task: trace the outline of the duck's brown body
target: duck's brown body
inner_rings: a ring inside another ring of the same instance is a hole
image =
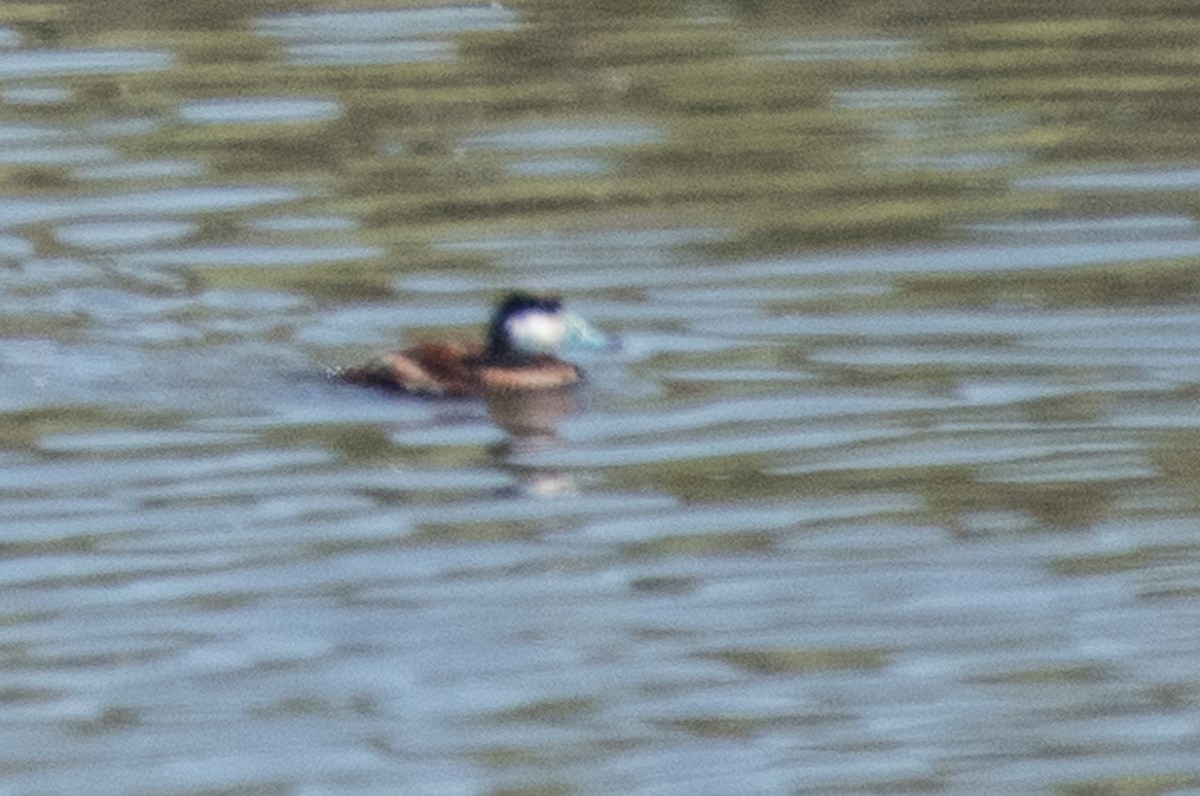
[[[361,366],[342,370],[338,376],[346,382],[390,389],[405,393],[424,396],[456,398],[486,395],[490,393],[553,389],[567,387],[583,380],[582,371],[574,365],[549,355],[537,355],[516,364],[490,363],[485,346],[458,342],[438,343],[431,342],[383,355]]]

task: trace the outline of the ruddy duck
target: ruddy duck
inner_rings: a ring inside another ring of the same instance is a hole
[[[459,342],[419,344],[411,348],[382,355],[363,365],[341,370],[337,375],[344,382],[386,388],[406,393],[431,397],[464,397],[568,387],[584,379],[580,367],[555,356],[568,348],[598,348],[611,346],[610,339],[579,317],[564,310],[560,298],[513,291],[497,304],[488,326],[486,342],[481,344]]]

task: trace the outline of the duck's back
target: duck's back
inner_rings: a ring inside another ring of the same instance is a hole
[[[495,392],[513,393],[566,388],[583,380],[583,373],[577,366],[549,355],[542,355],[517,365],[488,364],[481,346],[464,343],[434,343],[430,342],[380,356],[360,366],[344,369],[337,375],[344,382],[388,389],[410,394],[437,397],[470,397]]]
[[[345,382],[385,388],[418,395],[453,397],[465,397],[476,393],[477,374],[482,358],[481,346],[457,342],[439,343],[421,343],[411,348],[382,355],[360,366],[341,371],[340,378]]]

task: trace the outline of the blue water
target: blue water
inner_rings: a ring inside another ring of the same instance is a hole
[[[287,794],[1169,793],[1196,789],[1200,644],[1195,443],[1200,313],[1192,272],[1200,241],[1187,197],[1197,168],[1166,123],[1126,131],[1146,98],[1131,88],[1123,116],[1105,105],[1105,63],[1067,32],[1103,21],[1128,34],[1129,63],[1159,70],[1169,18],[1105,7],[1078,19],[967,19],[961,7],[934,3],[925,23],[863,5],[864,18],[716,8],[607,14],[606,6],[556,3],[361,10],[250,4],[231,20],[168,8],[157,22],[68,2],[45,19],[1,29],[1,195],[0,578],[0,793]],[[552,290],[624,345],[581,362],[589,381],[575,394],[509,401],[415,401],[334,383],[331,371],[413,339],[478,335],[496,295],[515,287]],[[1044,79],[1084,70],[1095,93],[1050,97],[987,56],[1013,58]],[[1139,157],[1111,154],[1132,134]]]

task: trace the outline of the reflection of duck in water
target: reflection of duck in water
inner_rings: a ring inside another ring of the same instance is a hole
[[[387,388],[410,394],[432,397],[495,396],[499,394],[521,394],[567,387],[582,380],[583,374],[579,367],[556,356],[568,349],[608,347],[611,343],[608,338],[579,317],[564,310],[560,298],[513,291],[497,305],[488,326],[486,344],[452,343],[422,343],[411,348],[382,355],[360,366],[344,369],[337,374],[341,380],[351,383]]]

